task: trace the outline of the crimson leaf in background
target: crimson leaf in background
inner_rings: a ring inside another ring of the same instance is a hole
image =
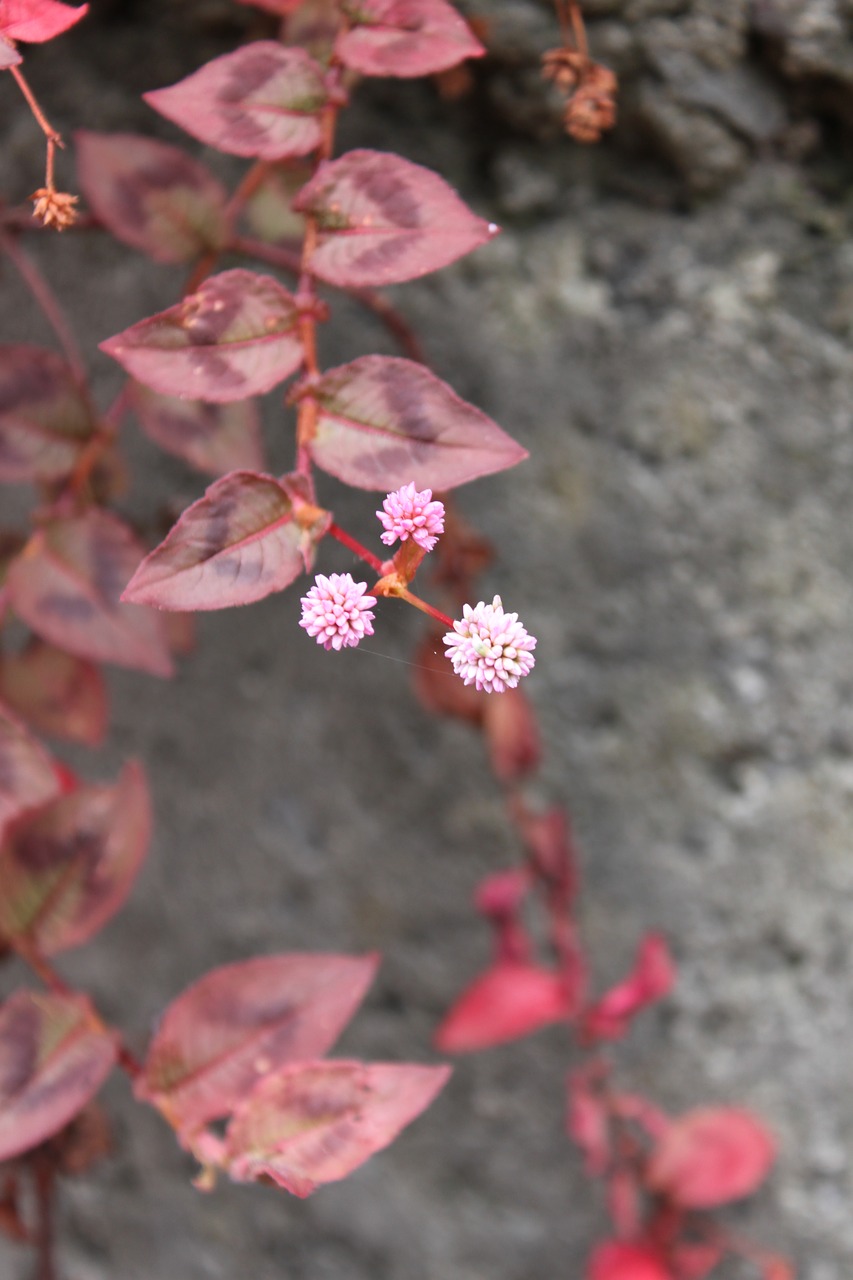
[[[476,1051],[521,1038],[566,1017],[570,1011],[565,985],[559,975],[536,965],[520,962],[503,962],[496,964],[471,983],[457,1000],[436,1031],[433,1043],[440,1052],[455,1053]]]
[[[650,1158],[647,1174],[648,1186],[683,1208],[692,1209],[712,1208],[753,1193],[765,1179],[775,1158],[776,1150],[773,1139],[763,1124],[747,1110],[734,1107],[710,1107],[692,1110],[673,1122],[664,1133]]]
[[[24,810],[45,802],[53,797],[59,789],[59,780],[49,755],[22,725],[0,708],[0,831],[10,818]]]
[[[34,636],[20,653],[10,653],[0,656],[0,700],[39,732],[94,747],[100,744],[106,732],[108,709],[106,689],[99,668]]]
[[[251,398],[224,405],[163,395],[136,382],[129,387],[129,400],[144,433],[161,448],[183,459],[198,470],[218,476],[233,470],[261,470],[264,463],[257,403]]]

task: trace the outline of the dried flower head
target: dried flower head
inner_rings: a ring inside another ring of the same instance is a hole
[[[454,630],[444,636],[443,640],[455,672],[462,678],[465,685],[473,683],[477,689],[489,692],[503,692],[508,688],[515,688],[521,678],[529,673],[535,662],[532,652],[537,642],[519,621],[517,613],[505,614],[500,597],[496,595],[490,605],[480,601],[475,607],[466,604],[463,609],[463,618],[453,623]]]
[[[47,187],[36,190],[30,198],[34,202],[33,217],[39,219],[45,227],[55,227],[59,232],[73,225],[78,214],[75,208],[79,197]]]
[[[299,624],[327,650],[355,646],[367,635],[373,635],[371,606],[376,604],[375,598],[366,594],[367,583],[358,583],[348,574],[316,575],[315,584],[302,599],[302,617]]]
[[[389,494],[383,502],[383,509],[376,513],[385,530],[381,536],[382,543],[390,546],[399,538],[403,543],[410,538],[427,553],[436,545],[438,535],[444,532],[445,507],[441,501],[432,501],[432,489],[417,492],[413,482]]]
[[[566,104],[564,122],[567,132],[579,142],[594,143],[600,139],[602,132],[613,127],[616,121],[616,101],[617,81],[615,76],[606,66],[590,62],[578,88]]]

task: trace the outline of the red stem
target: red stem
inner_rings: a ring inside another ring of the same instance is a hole
[[[329,526],[328,533],[345,546],[361,559],[365,561],[376,573],[383,574],[383,562],[375,555],[334,522]]]
[[[55,1170],[48,1156],[40,1152],[32,1162],[36,1209],[36,1226],[35,1237],[36,1259],[36,1280],[55,1280],[56,1274],[53,1255],[54,1237],[54,1210]]]

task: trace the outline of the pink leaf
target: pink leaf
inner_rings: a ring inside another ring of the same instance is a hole
[[[126,524],[104,510],[92,509],[82,516],[48,522],[35,533],[22,554],[14,560],[8,572],[7,589],[12,607],[34,632],[61,648],[82,658],[114,663],[165,677],[173,672],[165,642],[161,621],[152,611],[120,603],[120,594],[144,552]]]
[[[61,478],[70,472],[94,429],[92,412],[69,366],[54,352],[33,345],[0,345],[0,480],[9,482],[48,481]]]
[[[94,936],[125,902],[147,852],[151,828],[150,802],[143,772],[137,764],[127,765],[115,786],[81,786],[9,825],[0,849],[0,933],[13,942],[24,941],[47,956],[82,944]]]
[[[499,228],[475,216],[440,176],[393,154],[356,149],[331,162],[322,164],[314,178],[305,186],[293,204],[294,210],[315,216],[320,230],[319,244],[309,261],[312,272],[331,284],[347,287],[381,286],[417,278],[450,263],[493,238]]]
[[[599,1246],[592,1255],[587,1272],[587,1280],[677,1280],[665,1265],[658,1252],[650,1246],[624,1242],[610,1241]]]
[[[468,57],[482,56],[485,50],[455,9],[443,0],[345,0],[341,7],[353,25],[339,36],[334,51],[344,64],[364,74],[377,76],[418,77],[447,70]]]
[[[92,664],[34,637],[21,653],[0,656],[0,699],[39,732],[94,747],[100,745],[106,731],[108,710],[106,689],[99,669]]]
[[[185,991],[167,1009],[151,1045],[142,1075],[136,1080],[136,1096],[157,1106],[176,1128],[189,1135],[210,1121],[230,1114],[264,1075],[294,1061],[318,1057],[327,1052],[359,1006],[376,971],[377,956],[355,957],[318,954],[286,954],[242,961],[213,970]]]
[[[12,66],[20,64],[23,60],[13,43],[6,39],[0,30],[0,69],[7,69]]]
[[[8,820],[24,810],[41,804],[52,798],[59,789],[59,782],[51,760],[47,753],[25,728],[0,708],[0,831]]]
[[[241,156],[273,160],[306,154],[318,147],[321,135],[319,117],[326,99],[322,68],[303,50],[270,41],[260,41],[217,58],[175,85],[143,94],[147,104],[203,142],[222,151]]]
[[[475,1051],[522,1038],[567,1016],[568,1006],[564,984],[556,973],[532,964],[507,962],[497,964],[480,976],[464,991],[440,1025],[435,1035],[435,1045],[440,1052],[455,1053]]]
[[[449,386],[420,364],[401,358],[372,355],[328,371],[311,390],[318,403],[317,430],[310,447],[317,465],[349,484],[361,488],[387,491],[413,481],[418,489],[447,490],[480,477],[512,467],[527,457],[527,452],[478,409],[458,397]]]
[[[257,404],[252,398],[223,405],[162,395],[137,383],[131,383],[129,392],[130,402],[145,434],[163,449],[185,460],[198,470],[216,475],[222,475],[233,470],[261,470],[264,461]]]
[[[141,563],[125,591],[123,599],[167,609],[184,610],[208,610],[248,604],[287,587],[306,567],[305,535],[294,517],[294,506],[285,487],[272,477],[248,472],[234,472],[211,485],[203,497],[184,512],[163,543]]]
[[[775,1143],[763,1124],[747,1110],[731,1107],[697,1109],[685,1114],[669,1126],[650,1157],[647,1173],[647,1185],[683,1208],[694,1209],[712,1208],[753,1193],[765,1179],[775,1158]]]
[[[0,1007],[0,1161],[19,1155],[54,1135],[79,1112],[96,1093],[116,1061],[116,1045],[113,1038],[94,1024],[90,1002],[83,997],[19,991]]]
[[[293,373],[302,361],[298,314],[292,295],[271,277],[236,268],[207,279],[198,291],[165,311],[141,321],[101,344],[102,349],[117,360],[136,379],[162,394],[216,402],[229,402],[266,392]]]
[[[64,32],[84,17],[88,10],[88,4],[73,8],[56,0],[1,0],[0,5],[0,37],[27,42],[44,42]]]
[[[238,1182],[267,1177],[297,1196],[306,1197],[320,1185],[342,1179],[387,1145],[431,1103],[450,1075],[450,1068],[337,1061],[331,1062],[297,1063],[263,1080],[235,1113],[226,1137],[226,1157],[230,1174]]]
[[[94,214],[117,239],[164,263],[183,263],[202,253],[221,249],[226,238],[225,189],[203,164],[173,146],[133,134],[101,134],[80,130],[75,136],[80,187]]]
[[[660,934],[649,934],[641,942],[633,970],[624,981],[613,988],[584,1013],[583,1032],[587,1040],[615,1040],[625,1035],[629,1029],[631,1019],[644,1008],[669,994],[675,982],[675,970],[666,941]]]

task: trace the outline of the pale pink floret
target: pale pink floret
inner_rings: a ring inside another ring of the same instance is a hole
[[[371,606],[376,605],[376,598],[366,595],[367,583],[355,583],[351,574],[316,575],[315,584],[301,600],[303,608],[300,625],[327,650],[355,646],[365,637],[373,634]]]
[[[453,622],[454,631],[446,634],[443,640],[455,672],[462,678],[465,685],[474,683],[477,689],[489,692],[501,692],[517,686],[519,680],[530,672],[535,662],[532,652],[537,642],[519,621],[517,613],[504,613],[500,596],[495,596],[492,603],[479,602],[476,606],[463,605],[463,619]]]
[[[432,501],[432,489],[417,492],[413,482],[389,494],[383,502],[383,510],[375,512],[386,531],[381,535],[382,542],[390,547],[398,538],[404,542],[410,538],[425,551],[430,552],[436,544],[438,535],[444,532],[445,507],[441,501]]]

